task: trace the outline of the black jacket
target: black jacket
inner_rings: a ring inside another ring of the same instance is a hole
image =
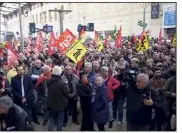
[[[32,125],[30,120],[26,112],[20,107],[15,104],[14,103],[13,107],[10,108],[8,112],[8,114],[5,119],[6,129],[4,130],[11,131],[34,131],[33,125]]]
[[[127,121],[132,124],[135,125],[149,125],[151,121],[152,112],[152,108],[156,109],[161,108],[161,103],[158,96],[155,92],[148,87],[142,90],[140,90],[135,87],[131,88],[129,88],[127,94]],[[145,99],[149,99],[150,91],[151,93],[151,99],[153,100],[154,104],[153,106],[145,106],[143,100]]]
[[[61,77],[55,75],[51,75],[53,76],[47,81],[48,93],[48,106],[51,110],[56,111],[64,111],[68,104],[69,89],[68,86]]]
[[[16,76],[12,78],[11,82],[12,90],[14,97],[14,102],[21,107],[24,107],[25,105],[24,106],[22,102],[21,102],[23,98],[22,96],[21,83],[21,77],[18,75],[16,75]],[[33,92],[33,88],[32,81],[31,77],[25,75],[24,77],[23,84],[24,82],[24,87],[25,97],[27,101],[26,103],[28,108],[32,108],[33,106],[34,97]]]
[[[114,97],[118,99],[122,99],[126,97],[127,89],[127,84],[128,83],[124,82],[124,74],[121,74],[114,77],[119,81],[120,81],[120,87],[119,85],[118,89],[114,90]]]
[[[80,98],[80,102],[83,113],[86,111],[84,110],[90,111],[91,110],[91,104],[90,106],[91,102],[92,94],[92,89],[90,84],[85,85],[80,83],[79,84],[78,83],[76,87],[77,91],[77,92]],[[88,110],[89,108],[90,110]]]

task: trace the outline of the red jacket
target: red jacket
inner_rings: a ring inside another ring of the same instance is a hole
[[[108,94],[108,100],[113,100],[114,99],[113,90],[117,89],[120,85],[120,82],[111,76],[109,76],[107,82],[106,87],[107,85],[108,92],[107,90]]]

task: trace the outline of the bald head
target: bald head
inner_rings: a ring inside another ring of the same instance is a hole
[[[36,60],[35,62],[35,66],[38,68],[41,68],[41,61],[40,60]]]

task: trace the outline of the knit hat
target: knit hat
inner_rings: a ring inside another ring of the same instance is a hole
[[[55,75],[60,76],[62,73],[62,68],[58,66],[55,66],[52,71],[52,74]]]

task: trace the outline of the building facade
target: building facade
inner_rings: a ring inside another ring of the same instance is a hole
[[[25,36],[27,36],[29,32],[29,23],[35,22],[37,28],[42,28],[44,24],[53,25],[54,32],[58,35],[60,31],[60,18],[58,12],[49,12],[50,9],[54,10],[59,9],[63,6],[65,11],[68,9],[73,11],[70,13],[64,14],[62,18],[63,20],[63,29],[67,28],[73,32],[73,34],[77,34],[77,27],[79,23],[85,25],[88,23],[94,23],[95,30],[101,32],[114,30],[115,25],[118,30],[121,25],[122,27],[122,36],[126,36],[130,35],[134,33],[139,35],[142,31],[142,27],[138,26],[138,21],[143,21],[143,14],[144,10],[143,3],[45,3],[41,6],[39,3],[35,3],[32,8],[32,10],[28,12],[28,17],[24,17],[22,14],[23,34]],[[176,3],[160,3],[158,14],[159,17],[155,19],[151,19],[151,7],[152,9],[151,3],[147,3],[149,4],[145,4],[146,8],[145,21],[148,25],[147,24],[146,30],[150,30],[151,37],[158,37],[160,28],[162,32],[162,36],[167,37],[169,30],[170,32],[169,28],[175,30],[177,24],[171,25],[171,23],[176,23],[176,20],[172,20],[176,17],[170,18],[171,14],[176,16]],[[14,15],[6,21],[6,30],[15,32],[20,31],[19,17]],[[169,11],[174,10],[173,14]]]

